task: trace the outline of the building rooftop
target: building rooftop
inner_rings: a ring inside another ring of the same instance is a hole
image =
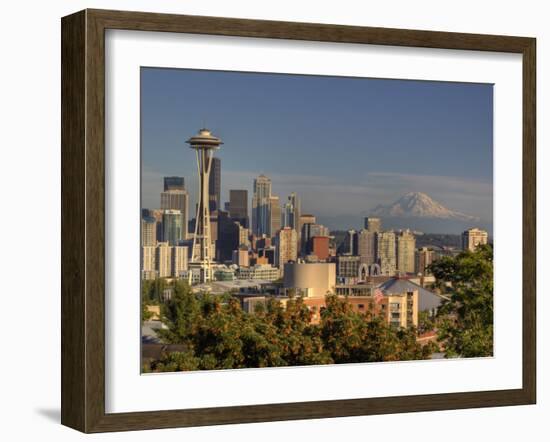
[[[259,287],[265,284],[272,284],[274,281],[266,280],[260,280],[256,279],[252,280],[248,280],[236,279],[238,280],[224,281],[214,281],[207,283],[197,285],[192,287],[194,291],[203,291],[208,292],[212,294],[222,294],[234,290],[246,289]]]
[[[398,294],[411,291],[418,291],[418,305],[419,311],[430,310],[439,307],[442,301],[446,298],[435,293],[427,289],[404,278],[392,278],[382,283],[378,286],[382,291],[386,295]]]

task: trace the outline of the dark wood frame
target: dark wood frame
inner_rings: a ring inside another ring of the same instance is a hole
[[[302,23],[266,21],[102,10],[85,10],[62,18],[62,381],[61,423],[84,432],[98,432],[331,417],[528,404],[534,404],[536,400],[536,155],[535,149],[536,137],[536,40],[532,38]],[[105,173],[104,169],[105,135],[104,33],[106,29],[120,29],[317,41],[518,53],[523,55],[523,385],[521,389],[293,403],[109,414],[105,413],[105,334],[104,330]]]

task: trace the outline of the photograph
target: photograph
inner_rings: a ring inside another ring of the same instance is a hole
[[[140,67],[141,214],[140,256],[141,306],[141,374],[214,370],[493,357],[493,84],[440,81]]]

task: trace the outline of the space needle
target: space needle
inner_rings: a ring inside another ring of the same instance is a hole
[[[205,283],[212,280],[212,264],[214,260],[212,253],[212,245],[210,223],[209,196],[209,179],[212,163],[213,151],[218,150],[223,143],[220,138],[214,137],[209,129],[201,128],[197,134],[186,141],[196,153],[199,183],[198,193],[196,218],[191,262],[190,267],[189,278],[191,283],[193,269],[200,269],[200,283]]]

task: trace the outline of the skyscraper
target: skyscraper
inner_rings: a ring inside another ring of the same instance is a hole
[[[366,229],[362,229],[357,235],[357,253],[360,257],[360,262],[369,265],[375,263],[376,259],[377,247],[377,233],[371,231]]]
[[[274,196],[272,195],[269,200],[269,231],[268,235],[272,237],[276,236],[281,227],[281,212],[280,201],[278,196]]]
[[[240,248],[238,249],[233,251],[232,258],[232,263],[239,266],[240,267],[249,267],[250,265],[249,253],[248,249],[244,248]]]
[[[295,192],[292,192],[288,197],[286,202],[283,207],[281,213],[281,227],[290,227],[294,229],[297,233],[297,247],[300,251],[301,225],[300,220],[301,210],[301,203],[299,198]]]
[[[248,248],[250,247],[249,234],[249,229],[244,227],[239,223],[237,222],[239,226],[239,246]]]
[[[300,239],[300,243],[299,252],[304,255],[307,254],[308,243],[310,236],[310,225],[316,224],[316,219],[314,215],[308,214],[304,214],[299,217],[300,234],[299,232]]]
[[[386,231],[377,233],[377,256],[382,274],[393,276],[396,271],[396,246],[395,233],[392,231]]]
[[[424,275],[431,274],[427,269],[428,266],[434,262],[435,254],[433,250],[426,247],[422,247],[416,251],[415,256],[415,273],[420,273]]]
[[[284,204],[282,212],[282,227],[289,227],[294,228],[298,232],[300,229],[299,223],[300,217],[300,201],[296,194],[297,193],[292,192],[288,197],[287,202]]]
[[[184,246],[176,246],[171,248],[171,277],[180,277],[181,273],[188,270],[188,247]]]
[[[353,255],[358,255],[358,233],[352,229],[347,231],[342,249],[342,252]]]
[[[181,221],[182,225],[182,239],[187,239],[188,237],[189,204],[189,193],[184,189],[170,189],[161,193],[161,210],[176,210],[180,212],[182,219]]]
[[[364,227],[365,229],[370,231],[371,232],[377,233],[381,231],[381,220],[380,218],[372,217],[365,217],[364,220]]]
[[[462,250],[474,251],[478,245],[482,245],[487,244],[488,240],[488,235],[487,231],[476,228],[472,228],[467,230],[462,233]]]
[[[229,192],[230,201],[229,202],[229,213],[231,218],[240,223],[242,227],[249,228],[248,207],[248,194],[247,190],[239,190],[231,189]]]
[[[328,236],[313,236],[311,239],[311,253],[316,256],[319,260],[323,261],[328,259],[329,255],[329,244],[330,240]]]
[[[158,277],[163,278],[172,276],[171,261],[171,248],[168,242],[159,242],[155,250],[155,254],[156,268]]]
[[[178,245],[183,238],[183,231],[182,216],[180,210],[164,210],[163,215],[163,241],[168,243],[170,246],[174,246]]]
[[[211,166],[209,176],[209,209],[211,213],[217,210],[221,210],[221,160],[216,157],[212,157],[211,162]]]
[[[141,221],[141,245],[145,247],[152,246],[156,246],[157,240],[157,220],[153,217],[143,217]]]
[[[290,227],[286,227],[279,230],[276,239],[276,264],[282,271],[284,264],[291,261],[295,262],[297,259],[297,248],[296,231]]]
[[[240,244],[240,224],[229,217],[229,213],[224,211],[218,211],[218,239],[216,242],[216,251],[217,259],[221,262],[223,262],[231,260],[233,251],[239,248]]]
[[[414,234],[408,229],[399,233],[397,237],[397,271],[405,273],[414,273],[415,269],[415,254],[416,242]]]
[[[156,246],[141,246],[141,261],[142,279],[148,280],[151,279],[155,279],[157,275],[156,270]]]
[[[271,230],[270,209],[271,187],[271,180],[264,175],[261,175],[254,179],[252,206],[252,231],[255,236],[269,235]]]
[[[171,190],[185,190],[184,179],[184,177],[174,176],[170,176],[172,177],[164,177],[164,190],[165,192]]]

